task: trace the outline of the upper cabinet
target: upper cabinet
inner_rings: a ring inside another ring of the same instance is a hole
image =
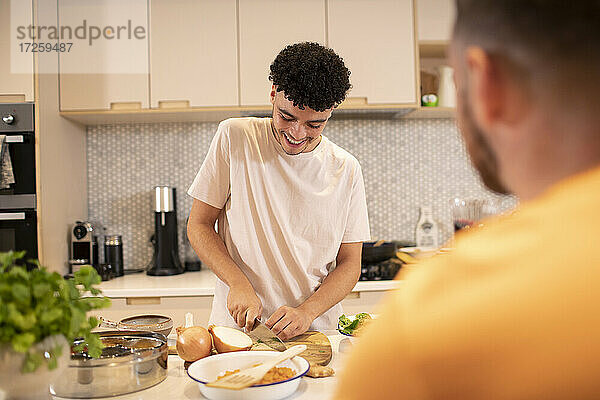
[[[21,38],[18,33],[17,27],[26,27],[32,25],[32,1],[22,0],[23,1],[0,0],[0,54],[3,54],[0,58],[0,101],[6,100],[10,102],[25,101],[34,101],[34,60],[33,53],[28,45],[32,41],[25,36]]]
[[[419,42],[448,42],[451,38],[455,14],[455,0],[418,0],[416,5],[418,20],[417,18],[418,36]]]
[[[193,106],[238,106],[237,41],[236,0],[152,0],[150,11],[150,83],[151,107],[173,107],[179,104]]]
[[[352,100],[360,99],[371,105],[384,104],[417,104],[414,17],[413,0],[380,0],[376,1],[354,0],[327,0],[328,10],[328,45],[342,56],[351,72],[351,82],[353,86],[350,95]]]
[[[60,111],[128,109],[139,109],[148,107],[148,97],[149,91],[147,74],[110,74],[106,73],[60,74]]]
[[[268,105],[271,82],[268,79],[270,65],[276,56],[286,45],[304,41],[310,41],[326,44],[325,0],[239,0],[239,20],[240,42],[239,48],[240,60],[239,68],[240,74],[240,106]]]
[[[349,100],[341,106],[348,108],[409,108],[418,106],[417,50],[415,27],[415,0],[129,0],[125,2],[110,0],[96,0],[90,3],[77,0],[59,0],[59,23],[76,27],[84,15],[112,16],[110,20],[94,19],[94,25],[122,24],[123,18],[132,20],[134,25],[147,23],[147,35],[130,51],[122,51],[128,47],[112,49],[110,40],[98,40],[74,54],[60,53],[60,69],[61,109],[67,117],[86,123],[141,121],[205,120],[239,115],[252,109],[267,109],[270,105],[269,96],[271,83],[268,78],[270,64],[286,45],[306,41],[318,42],[334,49],[345,61],[351,72],[352,89]],[[106,12],[109,5],[124,8],[118,12]],[[124,40],[122,46],[132,43]]]
[[[59,25],[74,28],[73,36],[63,38],[62,42],[72,42],[71,51],[60,53],[60,102],[61,110],[103,110],[123,108],[148,108],[149,102],[147,0],[129,0],[125,2],[117,2],[109,0],[99,0],[92,2],[82,2],[78,0],[60,0],[58,18]],[[84,23],[88,26],[89,32],[84,40],[78,39],[76,29]],[[101,36],[94,40],[91,39],[92,26],[101,29]]]
[[[416,0],[417,28],[417,38],[419,53],[418,62],[420,73],[420,92],[419,97],[430,94],[438,95],[438,106],[425,106],[418,108],[406,117],[411,118],[455,118],[455,112],[453,97],[445,97],[439,98],[440,92],[440,81],[451,83],[451,77],[449,80],[447,52],[448,46],[451,39],[455,16],[455,9],[454,0]]]

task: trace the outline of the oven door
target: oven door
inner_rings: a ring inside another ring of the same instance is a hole
[[[37,219],[35,210],[17,210],[0,210],[0,252],[12,251],[26,251],[24,259],[38,259],[37,228]]]

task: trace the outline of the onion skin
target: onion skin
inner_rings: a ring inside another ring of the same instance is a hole
[[[177,337],[176,347],[180,357],[184,360],[189,362],[193,362],[203,358],[211,354],[212,346],[212,337],[206,329],[200,326],[192,326],[187,328],[183,327],[176,327]]]

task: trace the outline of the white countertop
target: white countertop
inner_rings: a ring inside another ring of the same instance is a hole
[[[199,391],[198,383],[189,378],[183,366],[183,360],[176,356],[170,355],[168,362],[168,376],[164,381],[150,388],[138,392],[110,398],[115,400],[172,399],[205,399]],[[314,378],[304,377],[297,391],[285,400],[327,399],[332,396],[337,382],[337,378],[343,366],[344,360],[352,345],[348,338],[333,331],[324,331],[328,336],[332,346],[332,360],[329,365],[334,369],[336,375],[325,378]],[[63,398],[52,396],[52,398],[58,400]]]
[[[149,276],[145,272],[130,274],[107,281],[102,282],[99,286],[105,296],[113,298],[126,297],[164,297],[187,296],[213,296],[216,279],[216,275],[207,268],[197,272],[187,272],[179,275],[167,276]]]
[[[154,276],[149,276],[143,272],[127,275],[103,282],[99,286],[105,296],[112,298],[139,297],[167,297],[190,296],[213,296],[215,287],[216,277],[214,273],[207,268],[197,272],[188,272],[179,275],[158,277]],[[352,292],[361,292],[389,290],[398,287],[399,281],[359,281],[354,288]]]

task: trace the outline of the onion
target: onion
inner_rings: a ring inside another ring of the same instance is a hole
[[[218,353],[222,353],[229,352],[249,350],[253,344],[252,340],[248,335],[241,331],[233,328],[218,326],[210,326],[209,331],[212,336],[215,348]]]
[[[183,360],[190,362],[196,361],[210,355],[212,347],[212,340],[208,330],[200,326],[193,326],[189,327],[176,327],[177,337],[176,347],[179,355]]]

